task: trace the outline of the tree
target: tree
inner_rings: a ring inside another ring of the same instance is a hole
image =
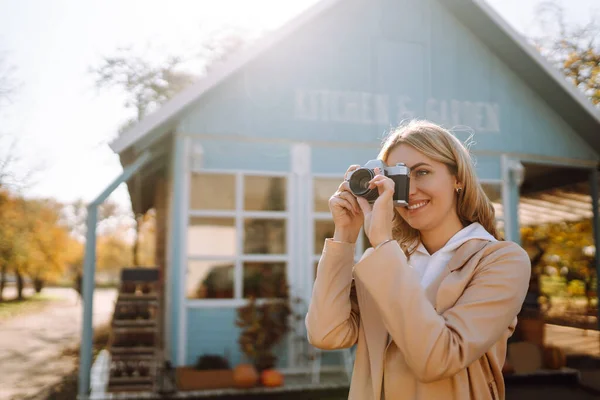
[[[17,89],[17,84],[14,75],[15,67],[9,63],[7,58],[5,54],[0,54],[0,108],[7,104],[11,102],[12,97]]]
[[[15,180],[13,168],[14,164],[18,161],[17,151],[16,150],[17,142],[15,138],[11,137],[5,132],[0,132],[0,148],[3,149],[0,155],[0,187],[5,186],[10,182]],[[8,59],[5,54],[0,53],[0,112],[3,112],[11,103],[18,86],[14,75],[15,67],[8,63]]]
[[[41,199],[29,200],[11,193],[6,190],[1,190],[0,198],[0,300],[4,287],[6,273],[12,273],[16,276],[18,299],[23,299],[22,293],[26,277],[31,278],[35,288],[39,293],[46,282],[59,278],[63,275],[67,267],[68,228],[60,223],[59,213],[62,206],[53,200]]]
[[[531,256],[534,279],[539,280],[539,295],[547,307],[551,304],[549,298],[585,298],[586,313],[592,309],[594,304],[597,300],[597,278],[595,268],[595,253],[593,231],[593,224],[590,218],[578,221],[522,227],[521,232],[523,246]],[[549,309],[545,311],[547,315],[557,313]]]
[[[156,250],[156,213],[155,209],[149,209],[140,220],[141,225],[139,230],[138,251],[137,257],[140,265],[145,266],[155,266],[156,264],[155,256]]]
[[[600,27],[595,19],[584,25],[568,25],[565,21],[565,12],[561,5],[554,0],[539,2],[536,12],[537,21],[542,31],[547,33],[532,40],[540,52],[544,56],[564,74],[566,78],[582,91],[595,104],[600,107]]]
[[[29,249],[27,275],[33,280],[35,292],[40,292],[44,286],[46,282],[57,279],[63,275],[67,267],[67,254],[66,250],[69,242],[68,234],[68,228],[60,224],[60,210],[61,206],[52,200],[32,200],[24,202],[27,225],[27,236]]]
[[[124,91],[126,97],[124,105],[128,108],[133,108],[136,116],[130,121],[126,122],[124,126],[128,126],[143,119],[149,113],[153,111],[182,89],[192,83],[194,79],[192,75],[178,70],[182,62],[181,57],[169,56],[156,65],[136,54],[129,48],[118,48],[115,55],[104,57],[99,66],[93,67],[91,71],[95,76],[96,87],[100,89],[114,87],[118,88]]]
[[[131,245],[124,240],[122,232],[115,231],[98,237],[98,253],[97,266],[99,271],[112,272],[117,271],[126,266],[131,265],[132,259]]]

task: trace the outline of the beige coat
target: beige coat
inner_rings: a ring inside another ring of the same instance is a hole
[[[508,339],[513,333],[528,287],[531,270],[529,257],[523,249],[513,242],[472,239],[460,246],[442,274],[424,290],[421,286],[419,277],[409,265],[398,243],[391,242],[376,250],[368,249],[360,261],[354,265],[354,245],[327,240],[319,263],[306,322],[309,342],[320,349],[341,349],[357,345],[349,400],[408,400],[467,399],[480,400],[505,398],[505,388],[501,371],[505,360]]]

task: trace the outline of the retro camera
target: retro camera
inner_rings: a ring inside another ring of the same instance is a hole
[[[376,176],[375,168],[379,168],[383,174],[395,182],[395,192],[393,198],[394,206],[408,206],[409,189],[410,179],[410,170],[404,163],[399,163],[394,166],[387,166],[382,160],[377,159],[369,161],[363,166],[351,172],[347,179],[349,183],[350,190],[355,196],[359,196],[364,198],[372,204],[379,196],[378,188],[369,189],[369,182]]]

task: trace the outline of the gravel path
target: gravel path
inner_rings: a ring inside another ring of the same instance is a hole
[[[75,291],[67,288],[47,288],[42,292],[61,299],[52,302],[41,311],[21,316],[14,317],[0,323],[0,399],[13,400],[26,398],[57,382],[74,368],[73,357],[62,356],[63,349],[78,345],[81,333],[82,306]],[[113,312],[117,291],[110,289],[97,289],[94,295],[94,327],[108,323]]]

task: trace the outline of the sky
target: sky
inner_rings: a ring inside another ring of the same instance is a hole
[[[14,67],[14,77],[19,86],[9,105],[0,109],[0,156],[8,150],[8,143],[16,139],[16,147],[13,151],[19,158],[13,168],[18,178],[31,171],[30,184],[22,190],[30,197],[52,197],[63,202],[71,202],[79,198],[90,201],[97,197],[122,171],[118,158],[107,144],[115,137],[118,127],[133,114],[125,108],[123,94],[115,90],[98,91],[94,86],[94,79],[88,68],[99,63],[102,56],[113,54],[118,47],[130,46],[136,49],[152,49],[153,54],[185,54],[207,34],[222,25],[240,26],[251,31],[271,31],[320,0],[172,0],[168,2],[153,0],[0,0],[0,52]],[[539,0],[485,0],[518,31],[524,34],[532,34],[532,23]],[[596,0],[556,0],[564,7],[568,23],[586,23],[595,11],[600,19],[600,3]],[[129,199],[125,185],[121,185],[109,198],[129,209]]]

